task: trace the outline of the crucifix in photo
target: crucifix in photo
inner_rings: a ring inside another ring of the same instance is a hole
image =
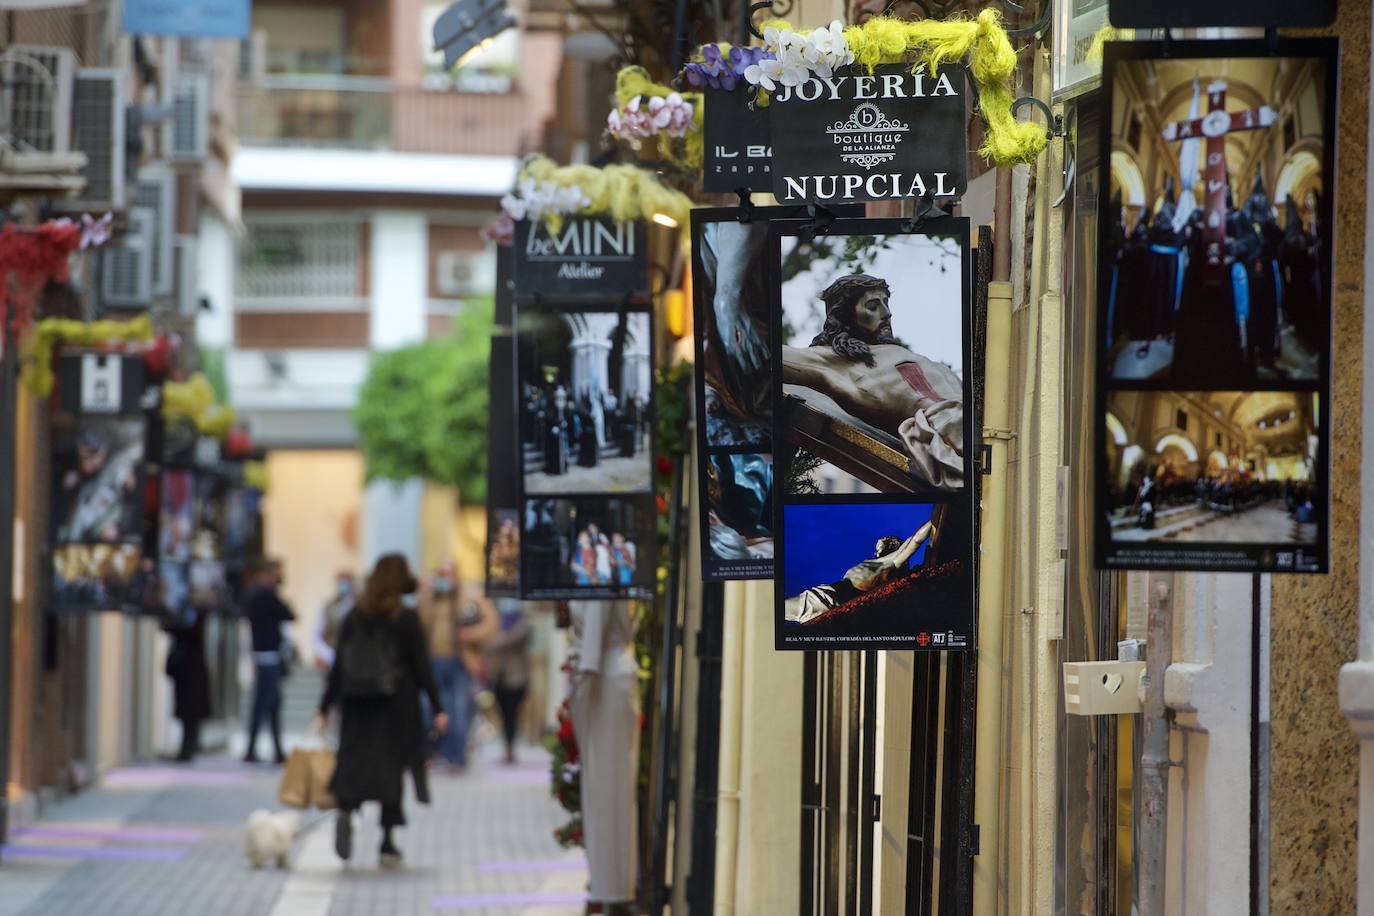
[[[1207,191],[1204,208],[1203,249],[1206,261],[1205,273],[1215,280],[1222,280],[1225,253],[1227,169],[1225,159],[1225,144],[1227,136],[1233,132],[1267,128],[1277,122],[1277,113],[1267,105],[1229,113],[1225,109],[1227,83],[1218,79],[1208,86],[1208,113],[1201,118],[1169,123],[1163,128],[1162,135],[1166,141],[1179,142],[1200,136],[1205,137],[1205,177]]]

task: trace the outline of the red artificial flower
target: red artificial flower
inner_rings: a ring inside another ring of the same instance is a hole
[[[656,461],[657,471],[664,476],[671,476],[675,468],[674,462],[665,455],[658,455]]]
[[[667,514],[668,510],[668,503],[666,498],[660,494],[656,494],[655,499],[656,509],[659,514]]]

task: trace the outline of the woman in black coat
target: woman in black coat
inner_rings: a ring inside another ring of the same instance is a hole
[[[180,751],[175,760],[188,763],[199,750],[200,723],[210,715],[210,693],[205,647],[205,613],[192,605],[184,613],[173,616],[169,614],[162,627],[172,639],[165,666],[165,673],[173,680],[174,716],[182,723],[182,741]]]
[[[415,781],[417,798],[424,803],[430,801],[424,767],[428,746],[421,718],[420,691],[424,691],[437,714],[433,724],[440,733],[448,727],[429,662],[427,643],[416,612],[403,604],[403,597],[416,591],[417,583],[402,555],[392,554],[380,557],[353,611],[348,614],[340,630],[336,655],[319,708],[319,724],[336,703],[341,709],[340,738],[335,771],[329,787],[339,807],[336,829],[336,853],[346,861],[351,855],[351,814],[365,801],[378,801],[382,807],[381,823],[384,831],[379,857],[384,866],[399,864],[402,855],[393,840],[393,829],[406,824],[402,807],[404,772],[409,768]]]

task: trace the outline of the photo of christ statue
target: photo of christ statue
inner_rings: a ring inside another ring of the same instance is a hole
[[[932,496],[960,492],[965,484],[964,337],[966,282],[964,247],[958,235],[910,234],[847,235],[780,236],[781,362],[782,396],[780,425],[793,452],[784,486],[787,494],[909,493]]]
[[[782,648],[823,647],[828,639],[880,643],[882,648],[954,648],[971,646],[972,600],[969,567],[957,512],[947,505],[924,503],[827,502],[790,504],[783,506],[783,568],[777,595],[780,612],[778,636]]]
[[[1274,55],[1257,43],[1256,57],[1197,57],[1180,48],[1159,59],[1140,49],[1111,48],[1105,73],[1111,107],[1109,180],[1102,183],[1099,274],[1100,338],[1107,377],[1117,382],[1150,382],[1182,389],[1245,390],[1276,383],[1319,381],[1329,346],[1331,291],[1331,107],[1334,103],[1334,59],[1321,56],[1321,43],[1306,43],[1313,56]]]

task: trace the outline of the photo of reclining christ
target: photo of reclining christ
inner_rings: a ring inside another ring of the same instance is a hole
[[[900,235],[782,237],[781,264],[783,414],[780,425],[797,454],[786,482],[788,494],[891,492],[943,494],[960,491],[965,481],[965,432],[963,394],[963,268],[961,247],[956,236]]]

